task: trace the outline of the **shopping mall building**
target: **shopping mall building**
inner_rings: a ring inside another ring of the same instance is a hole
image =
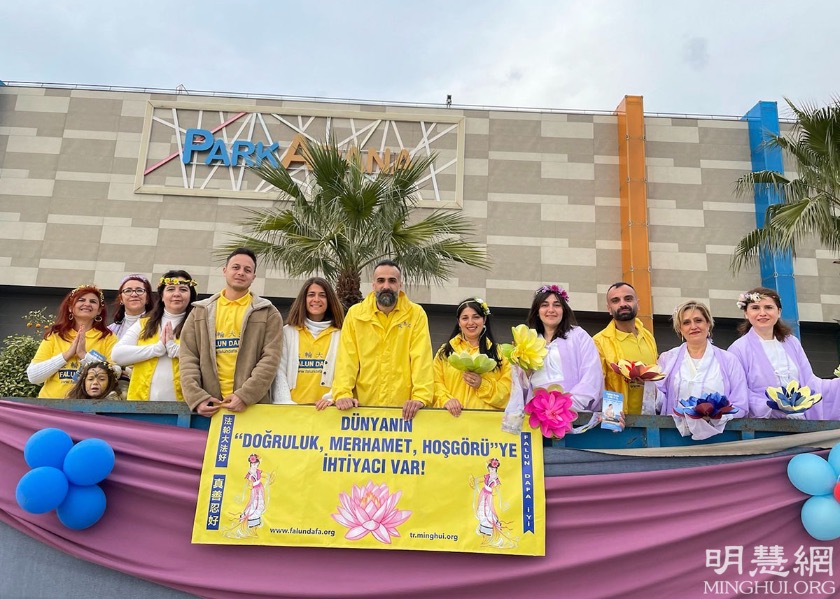
[[[348,148],[357,148],[371,173],[412,155],[438,154],[422,191],[421,210],[458,210],[475,224],[475,241],[485,245],[493,264],[489,271],[460,267],[444,286],[408,286],[409,295],[429,310],[435,342],[443,341],[453,322],[454,306],[467,296],[482,295],[494,309],[499,337],[507,337],[504,325],[520,322],[536,288],[550,281],[566,287],[580,322],[593,334],[607,323],[604,292],[615,280],[631,281],[639,291],[642,317],[653,320],[661,350],[678,343],[668,321],[675,305],[688,298],[708,302],[717,321],[718,344],[728,346],[741,315],[734,302],[740,292],[763,283],[780,289],[787,319],[801,328],[802,339],[817,373],[827,377],[837,364],[840,280],[834,254],[806,243],[794,259],[769,260],[764,273],[752,266],[733,276],[729,265],[734,247],[763,214],[768,197],[735,196],[734,180],[752,170],[787,170],[781,154],[760,144],[765,130],[787,132],[791,124],[779,121],[775,103],[759,102],[733,117],[644,114],[642,96],[617,97],[614,113],[325,101],[250,95],[6,82],[0,89],[0,336],[19,330],[23,312],[46,305],[54,309],[65,290],[90,281],[112,292],[126,273],[140,272],[155,279],[168,268],[185,268],[195,277],[202,293],[214,293],[224,285],[215,250],[237,231],[247,208],[271,207],[278,195],[244,166],[262,158],[280,161],[302,179],[301,139],[333,139]],[[273,299],[282,310],[297,292],[301,281],[261,268],[253,291]]]

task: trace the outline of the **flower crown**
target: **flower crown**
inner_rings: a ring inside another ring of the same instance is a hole
[[[248,459],[249,463],[255,463],[259,461],[259,457],[257,454],[253,453],[249,455]]]
[[[491,458],[488,462],[488,467],[498,468],[500,464],[500,461],[496,458]]]
[[[470,298],[465,300],[458,305],[459,310],[464,304],[471,303],[476,303],[480,305],[484,316],[489,316],[491,313],[489,306],[484,299],[479,297]]]
[[[98,293],[101,305],[104,305],[105,301],[103,291],[94,285],[92,284],[82,284],[73,289],[70,294],[71,298],[75,296],[80,290],[84,289],[88,289],[90,293]]]
[[[187,285],[191,287],[197,287],[197,282],[192,279],[187,280],[182,278],[176,277],[161,277],[159,281],[159,285]]]
[[[756,303],[760,301],[764,296],[757,292],[752,292],[750,293],[741,293],[738,298],[736,302],[737,307],[742,310],[745,310],[747,306],[751,303]]]
[[[569,296],[566,290],[559,286],[555,284],[549,285],[544,285],[539,288],[535,291],[535,295],[543,293],[552,293],[557,295],[561,298],[568,303],[570,301]]]

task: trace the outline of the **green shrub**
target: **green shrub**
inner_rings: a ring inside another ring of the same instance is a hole
[[[45,315],[46,307],[35,311],[31,311],[21,318],[26,322],[27,331],[21,334],[8,336],[4,341],[2,351],[0,351],[0,397],[36,397],[42,385],[34,385],[27,380],[26,369],[32,360],[39,346],[43,332],[53,320],[53,315]]]

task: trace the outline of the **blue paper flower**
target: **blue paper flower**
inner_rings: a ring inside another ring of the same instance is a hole
[[[764,393],[768,399],[767,404],[770,408],[782,411],[787,414],[794,414],[803,412],[822,400],[822,395],[819,393],[811,393],[811,389],[807,386],[800,387],[798,381],[792,380],[784,387],[768,387]]]
[[[712,393],[700,398],[692,396],[687,399],[681,399],[674,408],[675,414],[681,415],[695,419],[719,419],[726,414],[733,414],[737,412],[738,408],[730,404],[726,396],[716,393]]]

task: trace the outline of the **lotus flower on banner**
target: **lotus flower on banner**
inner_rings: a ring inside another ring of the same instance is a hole
[[[497,361],[481,353],[471,354],[465,350],[461,352],[454,352],[448,356],[448,363],[454,368],[463,372],[472,372],[480,375],[491,371],[497,367]]]
[[[543,368],[543,361],[548,352],[544,338],[533,329],[529,329],[526,325],[522,324],[512,328],[513,344],[500,344],[500,352],[511,363],[526,371],[535,371]]]
[[[567,432],[571,430],[573,423],[577,418],[577,414],[572,408],[572,393],[565,393],[560,385],[552,385],[547,388],[535,388],[533,398],[524,407],[525,413],[529,414],[529,425],[534,429],[539,428],[545,438],[563,438]]]
[[[732,405],[725,396],[718,393],[712,393],[700,398],[692,396],[687,399],[681,399],[674,408],[674,414],[681,415],[694,419],[719,420],[724,414],[734,414],[738,412],[738,408]]]
[[[823,399],[821,393],[812,393],[810,388],[807,386],[800,387],[798,381],[792,380],[784,387],[768,387],[765,394],[768,399],[767,404],[770,408],[782,411],[787,414],[795,414],[804,412]]]
[[[401,537],[396,527],[407,521],[412,514],[410,510],[397,510],[397,504],[401,496],[401,490],[392,494],[386,484],[375,485],[371,480],[365,486],[354,485],[350,495],[340,492],[339,499],[338,513],[330,515],[340,524],[348,528],[345,538],[353,541],[362,539],[369,533],[381,543],[390,544],[392,537]]]
[[[610,366],[613,371],[619,374],[628,380],[655,381],[661,380],[665,376],[658,365],[647,365],[642,362],[621,359],[616,363],[611,363]]]

